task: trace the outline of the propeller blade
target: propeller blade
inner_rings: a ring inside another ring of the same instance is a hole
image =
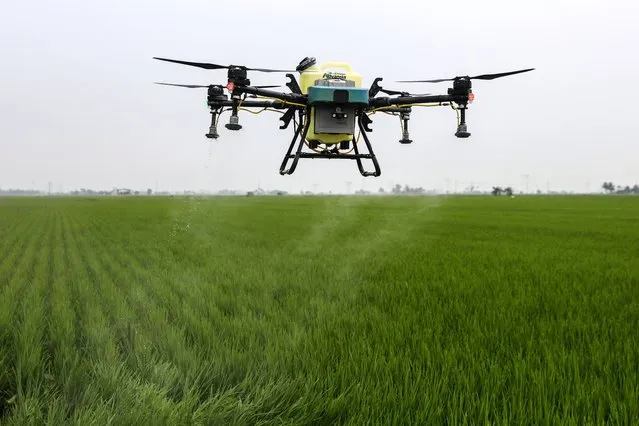
[[[499,73],[493,74],[485,74],[477,76],[471,77],[469,78],[473,79],[486,80],[490,80],[510,75],[522,73],[534,70],[536,68],[529,68],[531,69],[526,69],[508,72]]]
[[[219,64],[193,62],[178,60],[163,58],[157,57],[153,57],[153,59],[175,63],[192,66],[198,67],[206,69],[225,69],[229,66],[217,65]]]
[[[408,92],[391,90],[389,89],[380,89],[379,91],[389,95],[392,96],[392,95],[409,96],[425,96],[430,95],[430,93],[422,94],[413,94]]]
[[[502,77],[515,74],[531,71],[536,68],[530,68],[521,70],[507,72],[492,74],[485,74],[471,77],[467,77],[470,79],[487,80],[491,80]],[[454,81],[457,77],[453,78],[442,79],[424,80],[403,80],[397,82],[410,83],[435,83],[447,81]]]
[[[271,73],[278,72],[284,72],[288,73],[297,72],[294,70],[286,70],[272,69],[260,68],[256,68],[244,67],[249,71],[255,71]]]
[[[207,88],[210,86],[198,85],[192,85],[176,84],[166,83],[156,82],[155,84],[171,86],[183,87],[188,88]]]
[[[178,84],[166,83],[156,82],[155,84],[171,86],[190,88],[207,88],[211,86],[209,85],[196,85]],[[257,85],[253,86],[253,85],[249,87],[262,88],[274,88],[283,87],[280,85]],[[219,85],[218,85],[216,86],[223,87]]]
[[[445,79],[425,80],[400,80],[396,82],[405,83],[424,83],[428,82],[431,83],[435,83],[447,81],[454,81],[454,78],[450,79]]]
[[[194,62],[178,60],[157,57],[153,57],[153,59],[181,64],[186,65],[198,67],[206,69],[227,69],[231,67],[227,65],[222,65],[210,63],[206,63]],[[268,73],[273,72],[296,72],[293,70],[284,70],[261,68],[253,68],[241,66],[242,67],[249,71],[253,71],[266,72]]]

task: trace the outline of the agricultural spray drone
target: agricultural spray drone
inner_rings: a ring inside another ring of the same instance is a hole
[[[218,139],[217,125],[220,115],[226,111],[231,111],[230,120],[225,126],[228,130],[236,131],[240,130],[238,111],[242,110],[257,113],[268,109],[282,113],[280,129],[286,129],[294,120],[294,136],[280,166],[280,175],[293,174],[300,158],[349,159],[355,160],[362,176],[380,176],[381,170],[367,134],[372,131],[370,115],[378,111],[399,117],[402,130],[400,144],[411,144],[408,125],[413,106],[449,106],[457,112],[457,130],[454,136],[461,138],[469,138],[465,116],[467,107],[474,99],[471,80],[488,80],[533,70],[533,68],[495,74],[487,74],[475,76],[460,76],[448,79],[398,81],[404,83],[435,83],[447,81],[453,82],[446,95],[412,94],[407,92],[383,89],[379,84],[382,78],[376,78],[369,89],[361,88],[361,76],[353,70],[349,64],[341,62],[333,62],[317,65],[315,58],[305,57],[294,70],[282,70],[246,67],[241,65],[219,65],[154,57],[154,59],[213,70],[227,69],[227,85],[189,85],[162,83],[158,84],[191,88],[208,88],[207,102],[211,115],[211,124],[206,138]],[[267,89],[281,86],[253,86],[247,76],[248,72],[287,73],[290,94]],[[362,163],[363,158],[373,162],[374,171],[366,171]],[[358,144],[362,136],[369,153],[361,153]],[[300,73],[300,85],[296,80],[293,72]],[[261,109],[257,112],[251,111],[252,107]],[[337,68],[346,72],[334,72]],[[309,150],[302,150],[305,144]],[[378,96],[381,92],[388,96]],[[356,125],[358,129],[357,137],[355,130]]]

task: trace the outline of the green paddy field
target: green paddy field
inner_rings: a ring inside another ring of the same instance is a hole
[[[0,198],[0,424],[167,425],[505,424],[639,424],[639,197],[610,196],[520,197],[332,197],[214,197]]]

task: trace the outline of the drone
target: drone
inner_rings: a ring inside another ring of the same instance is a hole
[[[362,87],[362,77],[346,62],[329,62],[318,65],[315,57],[307,57],[301,60],[295,70],[253,68],[242,65],[223,65],[154,57],[153,59],[211,70],[227,69],[227,85],[201,85],[160,83],[156,84],[189,88],[208,88],[207,101],[211,116],[211,123],[206,138],[219,139],[217,124],[222,113],[230,111],[229,122],[224,126],[231,131],[238,131],[242,129],[239,119],[238,111],[247,111],[256,114],[266,111],[280,112],[281,129],[287,129],[292,121],[294,134],[280,167],[280,175],[293,175],[300,159],[344,159],[355,160],[361,175],[377,177],[381,175],[381,170],[367,133],[372,132],[370,116],[378,112],[399,117],[402,135],[399,144],[411,144],[408,124],[413,107],[450,106],[457,113],[457,129],[454,135],[459,138],[470,138],[466,121],[466,111],[474,99],[471,80],[489,80],[530,71],[534,68],[499,73],[426,80],[401,80],[397,83],[435,83],[452,81],[452,88],[448,88],[446,95],[412,94],[408,92],[384,89],[379,83],[384,79],[377,76],[369,88]],[[270,90],[281,86],[267,86],[251,85],[248,72],[286,73],[288,93]],[[374,170],[366,170],[362,160],[371,160]],[[360,137],[364,140],[367,152],[360,152]],[[299,73],[299,84],[296,79],[294,73]]]

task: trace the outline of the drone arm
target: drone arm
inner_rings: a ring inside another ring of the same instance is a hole
[[[461,118],[458,124],[455,136],[459,138],[466,138],[470,136],[467,130],[467,126],[465,120],[465,110],[469,100],[469,93],[465,94],[457,94],[425,96],[400,96],[395,98],[383,97],[369,99],[369,110],[384,109],[393,110],[402,109],[393,107],[409,106],[415,104],[425,103],[444,104],[456,103],[460,105],[460,112]],[[399,143],[407,144],[413,142],[409,139],[408,132],[408,124],[409,114],[404,112],[400,112],[400,118],[402,121],[402,138]]]
[[[239,124],[238,113],[238,109],[257,108],[268,109],[268,108],[280,110],[283,109],[291,109],[291,106],[281,101],[273,100],[247,100],[239,101],[236,99],[220,99],[216,100],[209,100],[208,105],[211,110],[211,124],[208,132],[205,136],[209,138],[217,139],[219,136],[217,132],[217,119],[225,107],[231,107],[232,113],[229,122],[225,126],[227,129],[236,131],[241,129],[243,127]]]
[[[271,98],[277,99],[285,102],[303,105],[304,107],[307,103],[307,97],[303,95],[292,93],[285,93],[269,90],[258,88],[251,86],[236,86],[233,91],[233,94],[239,94],[244,93]]]
[[[239,107],[244,108],[248,108],[252,107],[257,108],[264,108],[285,109],[291,107],[284,102],[273,100],[247,100],[242,101]],[[228,107],[232,107],[237,104],[232,100],[222,100],[218,101],[213,101],[209,103],[210,108]]]
[[[426,96],[401,96],[393,98],[389,97],[380,97],[369,99],[369,107],[376,108],[396,105],[397,106],[421,103],[437,103],[454,102],[462,104],[466,104],[468,101],[468,96],[458,95],[430,95]]]

